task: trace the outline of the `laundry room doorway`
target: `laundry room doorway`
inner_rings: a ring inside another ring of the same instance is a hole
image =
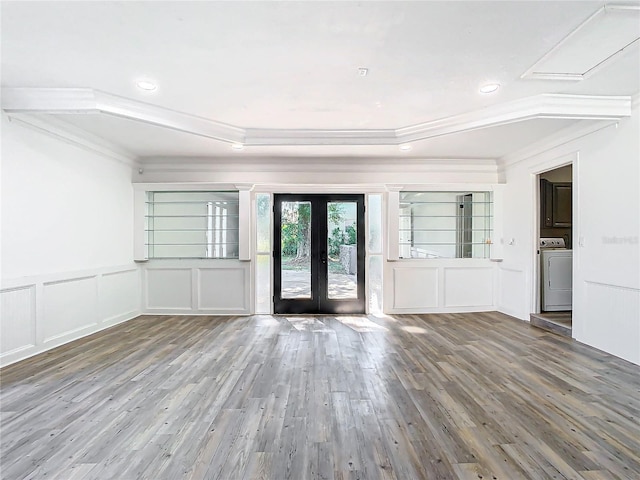
[[[537,177],[538,191],[537,252],[537,276],[538,280],[536,312],[530,315],[532,324],[570,337],[572,333],[573,260],[573,218],[574,214],[573,195],[573,166],[571,164],[540,173]]]

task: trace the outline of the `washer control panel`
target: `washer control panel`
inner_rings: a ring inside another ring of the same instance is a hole
[[[566,248],[564,238],[541,238],[539,244],[540,248]]]

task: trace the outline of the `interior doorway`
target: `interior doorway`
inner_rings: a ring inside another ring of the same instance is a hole
[[[538,174],[539,199],[538,212],[538,230],[537,243],[539,288],[538,289],[538,309],[531,316],[531,324],[568,336],[572,336],[573,258],[573,169],[571,164]]]
[[[342,194],[275,194],[274,199],[274,286],[273,307],[276,314],[348,313],[353,314],[365,313],[365,240],[364,195]]]

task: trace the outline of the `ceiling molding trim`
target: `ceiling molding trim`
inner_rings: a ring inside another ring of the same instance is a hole
[[[132,182],[158,183],[179,182],[198,182],[207,181],[220,183],[224,182],[233,184],[244,183],[251,183],[257,185],[270,184],[289,185],[286,190],[304,185],[313,185],[317,187],[306,189],[310,192],[327,185],[396,183],[394,184],[420,184],[431,185],[435,183],[450,184],[472,184],[480,182],[496,185],[500,180],[496,169],[489,172],[451,171],[405,172],[397,171],[392,173],[382,172],[289,172],[283,171],[274,173],[264,172],[250,172],[240,171],[232,172],[214,171],[203,169],[188,171],[157,171],[145,170],[144,174],[135,177]]]
[[[406,127],[396,130],[400,143],[404,143],[473,130],[504,125],[537,118],[562,119],[618,119],[623,117],[630,116],[630,98],[625,96],[596,96],[552,94],[541,94],[501,104],[443,119]]]
[[[97,107],[95,91],[89,88],[2,88],[2,108],[8,113],[44,113],[53,114],[76,113],[100,113]]]
[[[603,120],[585,125],[581,124],[568,127],[552,135],[530,145],[518,151],[509,154],[499,159],[497,163],[498,167],[498,172],[501,173],[507,168],[527,159],[543,154],[551,150],[599,131],[617,124],[616,120]]]
[[[190,191],[209,190],[232,191],[237,190],[236,184],[228,182],[217,182],[207,181],[203,182],[197,181],[189,181],[185,182],[175,181],[160,181],[156,182],[138,181],[134,180],[132,183],[134,190],[142,191],[146,190],[155,191]]]
[[[486,182],[482,183],[474,182],[466,182],[462,183],[458,182],[445,183],[441,182],[429,183],[403,184],[402,189],[408,192],[422,192],[426,191],[431,192],[449,192],[463,190],[470,192],[476,191],[480,192],[485,191],[492,191],[496,190],[496,182]]]
[[[251,184],[252,187],[251,192],[267,193],[271,192],[276,193],[281,193],[285,187],[287,193],[307,193],[311,192],[318,193],[352,193],[355,191],[365,193],[382,193],[385,191],[382,183],[361,183],[339,184],[331,184],[321,185],[308,183],[304,184],[300,184],[264,182]],[[160,190],[167,191],[201,190],[205,189],[216,190],[233,190],[238,186],[228,182],[195,182],[191,181],[183,182],[134,182],[133,185],[134,190],[143,191],[156,191]]]
[[[311,193],[342,193],[351,194],[355,192],[362,193],[384,193],[384,188],[382,184],[373,182],[361,183],[325,184],[321,185],[308,183],[294,184],[290,182],[277,183],[271,182],[256,183],[254,191],[262,193]]]
[[[132,168],[138,168],[141,166],[136,155],[114,144],[58,119],[51,117],[45,118],[41,115],[28,114],[22,113],[12,113],[7,115],[10,121],[15,122],[38,132],[42,133],[71,145],[87,150],[126,165]]]
[[[536,117],[541,118],[574,119],[604,120],[615,120],[631,116],[631,96],[606,96],[584,95],[543,94],[541,102],[540,111]]]
[[[240,157],[230,156],[226,158],[203,156],[149,156],[140,158],[141,162],[147,164],[165,165],[170,164],[191,164],[224,165],[228,164],[250,168],[262,166],[266,164],[279,166],[283,168],[289,168],[293,165],[303,165],[308,168],[310,162],[333,166],[350,165],[355,169],[372,166],[385,166],[393,162],[404,165],[422,166],[426,164],[437,165],[495,165],[495,159],[483,157],[423,157],[419,158],[379,157],[359,157],[353,158],[328,156],[324,157],[307,157],[303,160],[299,157],[263,156],[259,157],[247,156]]]
[[[185,171],[202,170],[220,172],[236,172],[240,171],[261,172],[333,172],[348,173],[371,172],[406,172],[461,171],[496,172],[496,159],[479,159],[475,158],[463,159],[446,159],[442,158],[424,159],[396,159],[364,158],[360,161],[354,162],[347,161],[343,158],[326,157],[314,158],[313,163],[309,163],[308,159],[302,160],[298,158],[286,159],[279,157],[257,159],[249,157],[224,159],[204,157],[148,157],[140,159],[146,171]]]
[[[396,145],[451,134],[492,127],[538,118],[561,119],[618,119],[631,115],[631,98],[627,96],[602,96],[547,94],[533,96],[442,119],[395,129],[357,130],[319,129],[246,129],[90,89],[38,88],[5,88],[2,92],[3,107],[7,112],[40,113],[58,114],[63,113],[103,113],[230,143],[237,143],[250,146],[371,145]]]
[[[307,145],[397,145],[399,142],[396,135],[396,131],[392,129],[360,130],[298,129],[246,129],[246,135],[245,146],[285,146],[294,145],[298,146]]]
[[[244,143],[245,131],[241,128],[169,109],[87,88],[2,88],[2,108],[9,113],[84,114],[107,114],[145,123],[231,143]]]
[[[399,165],[395,168],[377,169],[360,169],[336,168],[330,172],[337,174],[366,174],[370,173],[383,174],[402,174],[447,173],[482,174],[494,174],[499,170],[495,164],[491,166],[475,166],[471,165],[467,166],[428,165],[422,168],[404,168],[404,165]],[[230,166],[219,167],[203,164],[195,164],[177,165],[144,165],[144,174],[160,173],[177,173],[200,172],[233,173],[244,173],[247,171],[240,169],[235,169]],[[318,174],[327,173],[326,167],[306,168],[297,168],[286,170],[273,168],[263,168],[250,172],[253,174],[286,174],[299,173],[310,174],[308,173]]]
[[[176,158],[174,162],[148,163],[142,163],[146,174],[160,173],[203,172],[234,173],[250,171],[254,174],[268,174],[287,175],[297,173],[312,174],[321,174],[329,171],[338,174],[391,174],[452,173],[464,173],[495,174],[498,166],[494,160],[481,160],[477,161],[452,159],[453,160],[418,160],[408,162],[404,160],[390,161],[379,163],[357,162],[358,163],[337,162],[332,159],[327,159],[311,163],[302,161],[290,162],[280,162],[274,158],[274,163],[250,161],[240,162],[234,159],[212,162],[191,162],[187,159]]]
[[[104,92],[96,91],[97,108],[100,112],[117,116],[179,131],[230,143],[245,143],[245,130],[242,128],[196,116],[133,100],[109,94]]]
[[[626,96],[604,96],[549,94],[541,94],[442,119],[392,130],[299,130],[247,129],[245,145],[277,146],[300,145],[398,145],[445,135],[514,123],[537,118],[560,119],[618,119],[630,115],[630,98]]]

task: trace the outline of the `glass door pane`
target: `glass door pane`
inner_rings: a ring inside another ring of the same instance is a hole
[[[348,194],[274,194],[274,277],[273,312],[284,314],[306,314],[310,313],[337,314],[365,313],[365,292],[364,195]]]
[[[281,240],[280,244],[281,252],[281,299],[311,299],[311,218],[312,214],[311,201],[283,201],[281,211]]]
[[[271,254],[272,250],[271,237],[271,214],[272,210],[271,197],[268,193],[256,193],[256,252],[255,275],[255,314],[269,314],[271,311]]]
[[[357,283],[358,237],[357,226],[357,202],[327,202],[327,235],[328,257],[327,262],[328,298],[332,300],[337,299],[354,299],[358,298]]]

